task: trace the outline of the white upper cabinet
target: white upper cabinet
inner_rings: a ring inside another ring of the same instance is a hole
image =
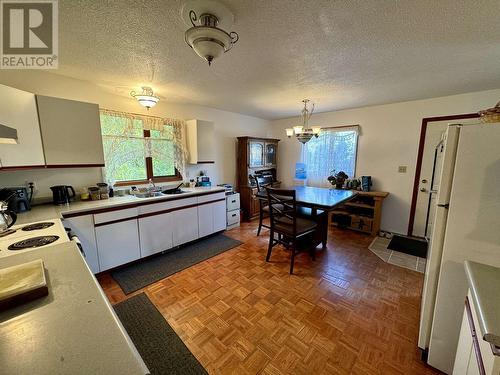
[[[188,120],[186,123],[187,145],[189,156],[188,161],[190,164],[205,163],[213,163],[215,160],[215,135],[214,124],[213,122],[198,120]]]
[[[14,167],[41,166],[45,165],[44,155],[43,151],[35,99],[34,94],[13,88],[4,85],[0,85],[0,124],[17,129],[18,139],[18,144],[0,144],[0,167]]]
[[[38,95],[36,97],[46,162],[47,166],[82,165],[91,165],[100,166],[104,165],[104,158],[100,123],[99,108],[97,104],[88,103]]]

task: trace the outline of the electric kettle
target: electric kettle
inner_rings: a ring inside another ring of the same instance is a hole
[[[17,216],[14,212],[8,209],[8,204],[4,201],[0,201],[0,235],[8,231],[8,227],[9,228],[16,222]]]
[[[71,198],[75,198],[75,191],[73,187],[72,186],[62,185],[56,185],[58,186],[54,186],[50,187],[53,193],[53,203],[56,205],[62,205],[70,203]]]

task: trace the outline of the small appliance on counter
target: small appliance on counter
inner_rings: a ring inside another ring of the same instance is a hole
[[[28,211],[31,209],[31,200],[33,192],[29,195],[26,187],[11,187],[9,188],[4,188],[0,190],[0,200],[8,203],[8,209],[16,213]]]
[[[202,176],[197,176],[196,179],[196,186],[203,187],[210,187],[211,185],[210,179],[208,176],[204,175]]]
[[[8,229],[16,222],[17,216],[14,212],[9,210],[7,202],[3,201],[0,201],[0,238],[5,236],[14,232],[14,230]]]
[[[62,185],[56,185],[58,186],[54,186],[50,187],[53,193],[53,201],[54,205],[62,205],[70,203],[71,199],[75,197],[75,191],[73,187],[72,186]]]

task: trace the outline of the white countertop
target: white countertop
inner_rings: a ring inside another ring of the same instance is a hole
[[[38,221],[54,219],[61,219],[64,214],[82,213],[83,212],[114,207],[133,205],[148,202],[157,201],[159,202],[173,199],[186,198],[202,194],[220,192],[226,191],[223,187],[214,186],[216,187],[207,187],[181,188],[187,193],[159,196],[160,197],[140,198],[130,195],[119,197],[115,197],[103,200],[89,201],[81,201],[73,202],[69,204],[61,206],[46,204],[32,207],[31,211],[19,213],[17,219],[16,224],[24,224]]]
[[[481,331],[483,335],[483,339],[500,348],[500,293],[499,289],[500,281],[500,268],[465,260],[465,270],[473,302],[478,318]]]
[[[63,244],[50,246],[0,259],[0,268],[7,267],[38,259],[43,259],[49,291],[48,296],[0,313],[0,354],[1,360],[0,373],[15,374],[146,374],[148,370],[120,323],[94,277],[88,268],[75,243],[69,242]]]

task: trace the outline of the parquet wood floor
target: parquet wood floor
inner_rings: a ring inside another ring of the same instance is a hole
[[[258,374],[269,375],[292,374],[385,374],[435,374],[439,373],[421,362],[417,342],[420,303],[423,275],[383,262],[367,248],[373,238],[363,234],[331,228],[327,250],[318,250],[316,261],[312,261],[306,252],[296,256],[295,275],[289,276],[289,255],[280,245],[274,248],[270,263],[265,262],[268,240],[268,231],[264,229],[260,237],[256,237],[257,224],[248,222],[226,234],[243,242],[240,246],[153,284],[138,292],[144,291],[191,351],[210,374]],[[97,278],[112,304],[119,302],[127,298],[108,273]]]

